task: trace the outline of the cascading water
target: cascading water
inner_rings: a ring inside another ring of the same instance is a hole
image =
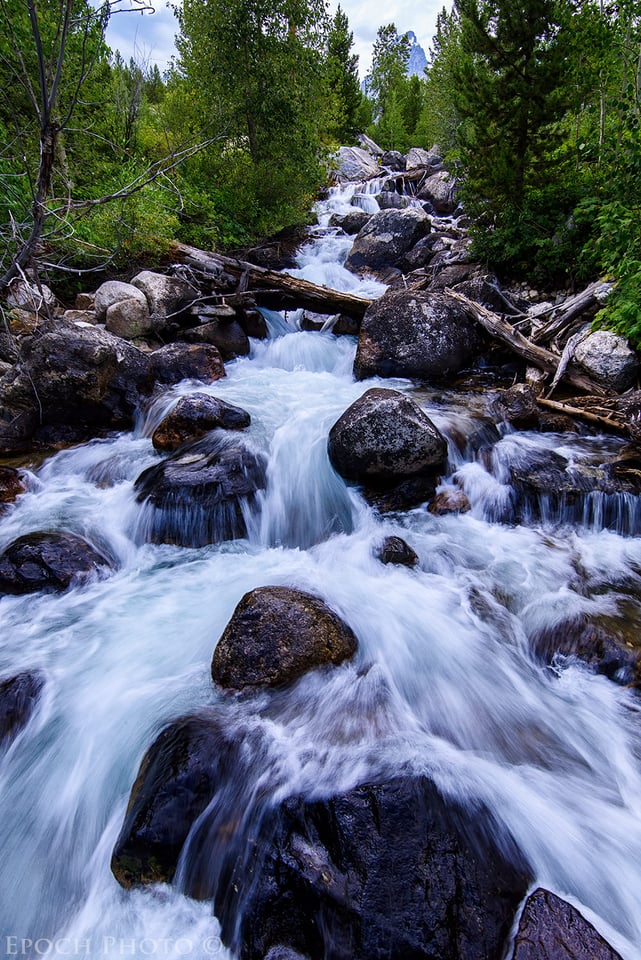
[[[198,832],[185,849],[175,884],[124,892],[110,874],[110,858],[142,755],[164,725],[183,714],[215,709],[233,729],[260,732],[265,745],[242,792],[244,804],[267,794],[323,796],[407,769],[428,773],[449,792],[482,799],[511,831],[533,866],[537,881],[577,903],[627,960],[641,960],[641,726],[637,696],[567,657],[546,668],[529,653],[528,636],[578,613],[624,614],[641,624],[641,540],[586,523],[574,529],[554,522],[504,523],[511,490],[505,464],[530,448],[562,447],[574,457],[598,456],[600,441],[536,434],[503,436],[491,462],[477,454],[485,424],[477,397],[429,396],[406,381],[352,381],[353,339],[296,331],[294,321],[275,324],[271,340],[253,343],[251,356],[227,365],[227,378],[208,386],[183,383],[155,403],[134,433],[60,452],[33,473],[32,487],[0,521],[0,549],[24,532],[61,528],[83,534],[119,561],[114,576],[62,594],[1,598],[0,677],[36,668],[46,676],[45,693],[32,721],[0,758],[0,951],[8,956],[227,957],[210,905],[183,897],[179,883],[199,867]],[[140,543],[134,533],[142,509],[132,489],[136,477],[159,459],[148,440],[154,426],[179,396],[196,390],[236,404],[251,412],[250,443],[267,455],[267,483],[246,538],[196,549]],[[450,466],[472,502],[470,513],[437,517],[422,509],[380,517],[332,471],[325,451],[329,427],[372,384],[410,391],[450,440]],[[319,595],[350,624],[360,641],[356,660],[337,669],[310,673],[286,689],[235,698],[213,689],[209,669],[213,649],[242,594],[262,585],[290,585]],[[350,191],[336,191],[320,206],[320,236],[300,255],[301,276],[372,296],[384,292],[381,284],[361,283],[341,265],[351,242],[326,224],[332,210],[344,208]],[[417,569],[383,565],[373,556],[376,546],[389,534],[404,536],[421,558]]]

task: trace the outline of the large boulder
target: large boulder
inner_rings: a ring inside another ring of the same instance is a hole
[[[44,684],[44,677],[40,673],[27,671],[14,676],[0,680],[0,745],[5,745],[13,740],[18,733],[26,726],[36,707]]]
[[[620,956],[576,908],[549,891],[538,887],[527,899],[520,920],[510,960],[623,960]]]
[[[358,147],[342,146],[339,150],[337,159],[338,163],[337,175],[339,182],[366,180],[379,175],[381,171],[376,159],[367,151]]]
[[[481,804],[469,805],[446,798],[428,778],[406,776],[383,784],[365,785],[326,800],[289,799],[278,809],[271,835],[253,841],[257,850],[267,845],[249,872],[241,861],[226,890],[219,889],[213,908],[221,921],[223,940],[245,960],[262,960],[273,945],[286,946],[307,956],[341,960],[492,960],[504,954],[515,912],[531,881],[531,872],[513,841]]]
[[[458,303],[445,295],[434,295],[422,292],[390,291],[371,305],[363,317],[353,372],[359,380],[372,376],[395,377],[412,377],[440,381],[453,374],[457,374],[471,364],[477,356],[483,342],[477,327]]]
[[[253,452],[237,438],[213,434],[187,445],[168,458],[144,471],[137,479],[134,486],[138,501],[145,504],[140,522],[141,535],[150,542],[196,547],[246,536],[246,514],[255,508],[257,491],[265,487],[265,458]]]
[[[149,319],[149,311],[147,301],[144,293],[132,284],[114,280],[104,281],[95,294],[93,304],[96,320],[102,324],[106,321],[108,310],[115,305],[127,301],[135,301]]]
[[[355,209],[346,214],[333,214],[329,221],[329,225],[341,228],[347,235],[355,235],[364,227],[371,218],[372,214],[360,209]]]
[[[393,150],[388,150],[381,156],[381,165],[389,171],[402,172],[406,170],[406,159],[399,151]]]
[[[346,268],[354,272],[378,270],[394,265],[424,236],[430,232],[431,220],[421,208],[413,207],[403,210],[382,210],[373,216],[357,235],[345,263]]]
[[[61,592],[72,586],[80,585],[96,578],[112,567],[111,561],[95,547],[82,537],[75,534],[63,532],[40,532],[25,535],[11,542],[0,556],[0,594],[22,595],[42,590]]]
[[[328,452],[331,463],[341,476],[351,481],[389,484],[427,473],[433,475],[443,468],[447,454],[447,441],[415,402],[400,392],[387,389],[375,388],[369,390],[346,410],[331,428],[328,443]]]
[[[574,357],[587,373],[604,386],[618,392],[626,391],[639,376],[640,368],[638,357],[631,348],[626,338],[606,330],[598,330],[588,336],[578,344],[574,351]]]
[[[132,345],[97,327],[58,320],[43,324],[36,335],[22,343],[22,361],[3,377],[0,386],[0,449],[7,451],[27,448],[35,433],[42,428],[61,428],[79,438],[92,435],[98,427],[131,428],[141,394],[149,385],[149,361],[144,353]]]
[[[194,288],[187,282],[179,278],[168,276],[150,271],[142,271],[133,278],[131,284],[143,293],[147,301],[156,329],[162,330],[168,317],[180,311],[194,300],[197,294]]]
[[[456,189],[456,181],[447,171],[438,171],[430,176],[422,183],[418,195],[419,199],[425,200],[430,202],[438,214],[445,215],[453,213],[457,206]]]
[[[409,545],[405,540],[397,536],[388,536],[383,541],[376,551],[376,555],[380,562],[386,565],[390,564],[397,565],[401,565],[412,568],[418,563],[419,559],[418,555]]]
[[[149,367],[151,378],[154,382],[171,385],[187,379],[209,382],[225,377],[225,370],[222,358],[216,347],[206,344],[171,343],[154,351],[149,357]]]
[[[212,662],[212,675],[214,682],[225,688],[238,689],[256,686],[276,686],[292,681],[312,669],[327,664],[338,664],[353,656],[357,648],[357,640],[350,628],[319,597],[288,587],[269,586],[255,589],[244,595],[237,606],[216,647]]]
[[[132,340],[145,337],[151,333],[153,328],[149,311],[147,304],[143,296],[143,302],[137,299],[131,298],[114,303],[107,309],[105,323],[106,329],[115,335],[127,340]]]
[[[145,755],[132,788],[125,819],[112,855],[111,868],[116,879],[125,888],[153,883],[169,882],[173,879],[180,854],[194,824],[208,806],[217,790],[221,793],[232,784],[240,785],[248,760],[256,751],[243,751],[244,735],[231,733],[225,720],[214,713],[204,713],[199,716],[188,716],[175,721],[160,734]],[[235,795],[236,804],[221,819],[220,830],[229,833],[240,809]],[[194,897],[201,892],[190,885],[188,893]],[[210,844],[215,844],[215,838],[209,834]]]
[[[218,398],[201,393],[181,397],[160,423],[152,435],[152,441],[155,448],[160,451],[173,451],[187,442],[199,439],[216,428],[239,430],[247,428],[251,421],[250,414],[241,408],[224,402]]]
[[[406,167],[407,171],[419,168],[430,167],[441,159],[437,154],[418,147],[414,147],[410,149],[405,158],[406,162]]]

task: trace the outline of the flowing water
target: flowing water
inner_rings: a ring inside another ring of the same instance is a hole
[[[641,542],[634,501],[619,534],[606,528],[598,509],[570,518],[556,515],[518,524],[505,521],[511,495],[505,463],[551,446],[578,460],[596,460],[617,441],[506,432],[489,458],[478,453],[485,425],[483,396],[418,391],[408,380],[353,382],[354,339],[297,331],[297,315],[270,319],[272,337],[253,344],[251,356],[227,365],[227,378],[211,385],[181,384],[156,401],[133,432],[60,452],[31,474],[31,490],[0,520],[0,550],[19,534],[59,528],[83,534],[118,559],[113,576],[66,593],[1,599],[0,677],[38,668],[47,677],[44,696],[30,724],[0,758],[0,956],[227,957],[209,903],[190,900],[174,885],[124,892],[111,876],[109,861],[141,758],[164,724],[187,713],[218,706],[233,727],[259,730],[267,746],[252,776],[276,798],[299,792],[319,797],[407,769],[428,772],[448,792],[484,800],[513,833],[543,884],[579,905],[627,960],[641,959],[641,719],[637,695],[565,657],[546,668],[531,655],[527,636],[579,612],[626,616],[633,630],[641,621]],[[158,460],[149,438],[154,426],[179,396],[197,390],[240,405],[252,414],[249,442],[268,456],[268,483],[246,539],[193,549],[144,543],[143,508],[132,493],[135,477]],[[434,517],[423,508],[381,517],[332,471],[326,452],[327,431],[348,405],[374,384],[409,391],[450,440],[450,467],[473,503],[468,514]],[[287,689],[234,698],[215,691],[209,678],[212,652],[239,599],[251,587],[286,584],[318,594],[348,622],[360,640],[355,662],[305,676]],[[381,284],[360,281],[340,266],[352,241],[326,225],[330,211],[347,209],[354,188],[335,192],[321,205],[318,235],[300,257],[300,276],[371,296],[383,293]],[[418,568],[383,566],[373,555],[385,535],[403,535],[420,556]],[[190,849],[180,865],[179,879],[190,872]]]

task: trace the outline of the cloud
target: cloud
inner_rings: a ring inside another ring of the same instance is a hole
[[[340,0],[341,6],[348,17],[351,31],[354,35],[354,52],[358,54],[360,75],[364,76],[371,64],[372,49],[378,28],[389,23],[394,23],[399,33],[413,30],[427,54],[435,30],[436,18],[443,6],[444,0],[424,0],[418,5],[415,0]],[[138,62],[157,63],[161,70],[166,69],[175,53],[174,37],[179,27],[172,11],[167,5],[159,5],[155,13],[120,13],[113,15],[107,31],[107,40],[111,47],[119,50],[125,59],[133,56]],[[339,0],[329,0],[330,13],[335,13]]]

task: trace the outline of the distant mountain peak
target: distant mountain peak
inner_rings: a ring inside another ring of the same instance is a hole
[[[408,63],[407,72],[408,76],[417,75],[415,76],[424,77],[424,71],[428,64],[426,55],[422,47],[418,42],[416,35],[413,31],[407,31],[407,36],[411,42],[410,56]]]

